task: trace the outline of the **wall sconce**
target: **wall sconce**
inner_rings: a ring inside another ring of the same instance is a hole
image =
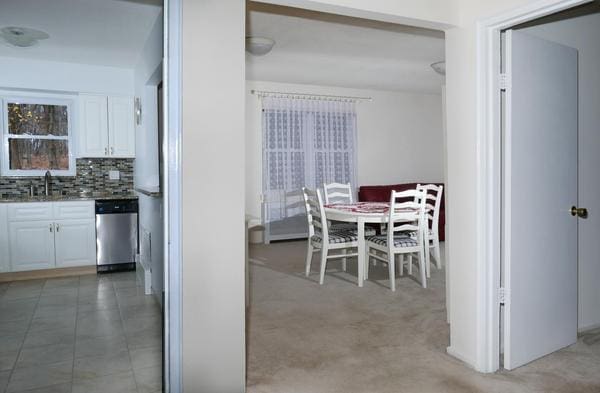
[[[140,125],[142,121],[142,112],[141,99],[138,97],[136,97],[134,101],[134,106],[135,120],[137,125]]]

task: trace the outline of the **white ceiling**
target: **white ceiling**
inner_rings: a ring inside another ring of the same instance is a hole
[[[0,0],[0,28],[8,26],[26,27],[41,30],[49,34],[49,38],[40,42],[37,46],[26,48],[17,48],[6,44],[0,39],[0,56],[79,63],[132,68],[135,64],[152,27],[162,8],[162,0]]]
[[[440,91],[443,78],[431,69],[430,64],[444,59],[444,36],[442,32],[389,24],[281,7],[251,3],[247,21],[247,36],[262,36],[274,39],[276,43],[271,53],[261,57],[246,54],[246,77],[250,80],[255,80],[374,89],[411,91],[435,93]]]

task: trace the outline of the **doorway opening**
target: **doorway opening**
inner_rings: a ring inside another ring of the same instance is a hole
[[[345,183],[353,202],[389,203],[391,191],[415,190],[418,183],[443,185],[442,199],[447,195],[444,117],[444,78],[439,64],[444,58],[445,35],[440,31],[292,8],[248,2],[246,36],[274,40],[271,52],[259,56],[246,53],[246,213],[261,225],[249,231],[249,300],[247,317],[248,391],[279,390],[333,391],[336,386],[358,383],[349,390],[370,390],[365,381],[337,367],[342,362],[366,362],[384,340],[402,340],[403,334],[432,336],[423,347],[413,349],[429,355],[444,354],[449,343],[446,302],[447,284],[445,205],[440,199],[441,257],[432,256],[431,274],[424,289],[416,266],[409,271],[406,262],[400,277],[400,263],[396,263],[396,292],[391,291],[388,265],[380,262],[369,265],[369,277],[362,288],[357,256],[348,256],[345,270],[340,259],[327,261],[323,284],[319,285],[319,253],[307,252],[308,222],[301,188],[323,191],[324,183]],[[427,327],[416,333],[416,326],[403,319],[403,312],[411,313]],[[317,376],[305,379],[295,377],[297,371]],[[368,312],[374,312],[380,316],[367,323]],[[330,375],[328,381],[318,381],[318,374]],[[378,222],[368,229],[382,233]],[[403,303],[405,295],[419,301]],[[311,268],[306,267],[307,255],[312,258]],[[370,369],[376,367],[365,363],[359,368]],[[358,227],[349,223],[350,231]],[[382,329],[373,335],[371,329]]]
[[[64,0],[50,3],[33,1],[0,4],[0,26],[2,30],[0,96],[3,120],[9,119],[3,112],[12,107],[10,126],[3,122],[0,126],[0,135],[17,141],[0,154],[3,165],[0,176],[0,321],[2,337],[0,348],[0,391],[163,391],[163,362],[164,278],[164,223],[159,165],[161,144],[157,135],[163,109],[157,106],[157,86],[162,81],[163,41],[163,2],[159,0],[91,2]],[[24,210],[21,216],[8,215],[15,210]]]

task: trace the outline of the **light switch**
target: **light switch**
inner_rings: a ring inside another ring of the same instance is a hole
[[[119,180],[120,178],[120,172],[117,170],[110,170],[109,173],[109,179],[112,180]]]

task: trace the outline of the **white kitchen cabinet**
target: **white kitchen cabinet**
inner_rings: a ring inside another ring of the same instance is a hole
[[[91,265],[95,265],[96,261],[95,230],[95,221],[92,219],[83,219],[77,220],[73,219],[71,220],[58,220],[54,223],[55,227],[55,251],[56,267],[65,267]]]
[[[10,271],[9,239],[8,232],[8,227],[7,204],[0,204],[0,272],[6,272]]]
[[[110,151],[109,152],[110,156],[115,157],[135,157],[135,138],[134,115],[133,99],[130,97],[118,97],[108,96],[108,103],[109,121],[108,130]]]
[[[54,223],[50,221],[41,220],[43,221],[18,221],[9,223],[9,240],[11,271],[18,271],[42,269],[46,269],[55,267],[54,245]]]
[[[108,117],[107,97],[102,95],[81,94],[80,97],[80,120],[79,143],[79,149],[80,155],[91,158],[96,157],[106,157],[109,153]]]
[[[94,265],[96,261],[94,201],[69,201],[67,202],[52,202],[0,204],[0,230],[3,224],[7,230],[6,251],[0,250],[0,272],[2,268],[3,252],[8,255],[8,271],[19,271],[77,266]],[[0,232],[0,246],[2,246],[2,236]]]
[[[135,158],[135,135],[133,97],[124,96],[112,96],[88,94],[80,94],[80,115],[79,146],[78,157],[115,158]]]

